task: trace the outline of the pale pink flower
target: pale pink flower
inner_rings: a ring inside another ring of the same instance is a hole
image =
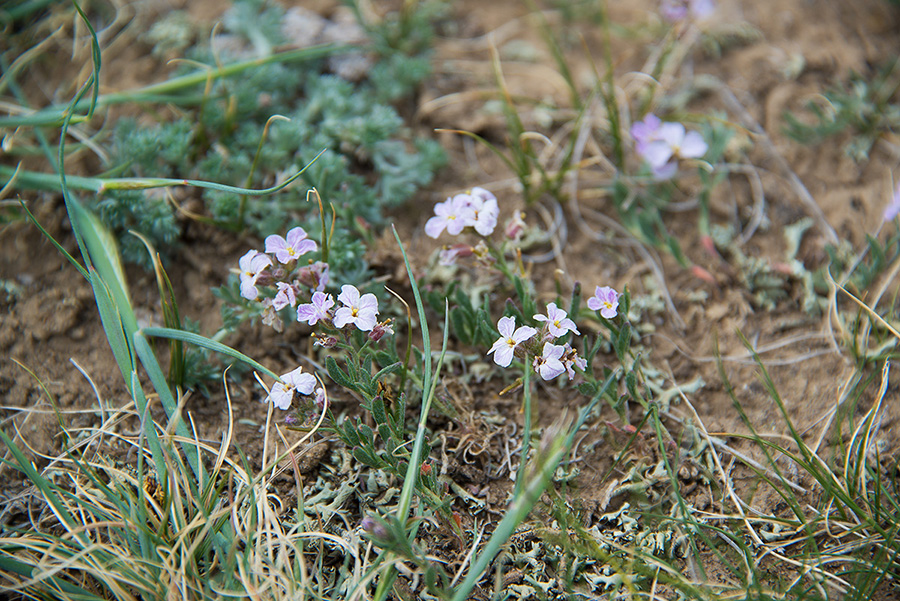
[[[256,284],[258,278],[262,271],[273,264],[270,257],[255,250],[251,250],[239,259],[240,281],[241,296],[249,300],[255,300],[259,294]]]
[[[476,187],[466,193],[455,196],[454,199],[472,209],[473,214],[466,225],[473,227],[481,236],[489,236],[494,230],[497,224],[499,213],[499,209],[496,197],[490,192],[484,188]]]
[[[336,328],[341,328],[352,323],[359,329],[363,331],[369,331],[373,329],[377,322],[378,307],[377,298],[370,293],[360,296],[358,289],[351,285],[343,285],[341,294],[337,298],[344,306],[336,310],[333,321]]]
[[[317,382],[314,376],[310,374],[302,373],[302,366],[280,377],[281,381],[274,384],[271,389],[269,395],[266,400],[281,410],[285,410],[290,408],[295,391],[305,395],[310,395],[313,391]]]
[[[287,264],[310,251],[314,251],[318,248],[315,241],[308,239],[306,232],[300,226],[290,229],[285,239],[278,235],[270,235],[265,239],[266,253],[274,254],[277,260],[283,264]]]
[[[677,169],[677,160],[681,159],[700,158],[706,154],[708,146],[699,133],[694,131],[687,131],[682,123],[663,123],[658,132],[658,138],[651,141],[647,144],[643,156],[648,163],[658,179],[669,179]]]
[[[714,12],[715,6],[713,0],[662,0],[660,8],[661,13],[665,19],[671,22],[679,21],[689,17],[696,20],[702,19],[710,15]]]
[[[515,317],[502,317],[498,322],[498,329],[501,335],[499,339],[495,342],[487,354],[494,353],[494,362],[503,367],[508,367],[512,360],[515,349],[519,344],[533,337],[538,332],[535,328],[528,326],[523,326],[515,329]]]
[[[660,128],[663,122],[653,113],[647,113],[642,121],[637,122],[632,125],[630,132],[635,142],[636,150],[641,156],[643,156],[647,146],[650,142],[658,138]]]
[[[575,323],[567,317],[566,311],[559,309],[555,303],[549,303],[547,306],[547,316],[538,314],[534,315],[534,319],[546,323],[548,330],[552,337],[557,338],[566,334],[566,332],[570,331],[580,336],[580,334]]]
[[[562,363],[561,359],[565,351],[564,345],[554,345],[548,341],[544,343],[542,355],[534,357],[533,366],[534,369],[546,382],[554,379],[566,371],[566,367]]]
[[[436,238],[446,229],[450,235],[458,235],[470,223],[474,216],[474,211],[466,200],[456,196],[436,205],[434,209],[435,215],[426,222],[425,231],[428,236]]]
[[[273,300],[273,306],[276,311],[279,311],[289,305],[293,307],[296,305],[296,296],[294,288],[292,285],[282,282],[277,282],[276,284],[278,291]]]
[[[330,294],[326,294],[320,291],[317,291],[312,294],[311,302],[306,304],[302,304],[297,307],[297,320],[301,322],[305,322],[312,326],[321,320],[326,320],[330,317],[329,310],[336,304]]]
[[[653,114],[647,114],[643,121],[634,124],[631,130],[636,152],[647,162],[657,179],[667,179],[673,176],[677,170],[677,161],[681,159],[700,158],[706,154],[709,147],[698,132],[686,130],[683,124],[675,122],[663,122]]]
[[[600,311],[601,316],[607,319],[612,319],[617,315],[618,301],[619,295],[613,288],[606,286],[603,287],[597,286],[595,290],[595,295],[586,301],[589,309],[596,311]]]
[[[888,204],[883,213],[883,221],[892,221],[900,212],[900,183],[898,186],[894,194],[890,203]]]

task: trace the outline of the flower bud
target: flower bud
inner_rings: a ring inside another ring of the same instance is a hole
[[[383,544],[390,541],[390,534],[387,526],[382,520],[369,516],[365,516],[360,523],[360,527],[367,536],[376,544],[381,543]]]
[[[313,291],[323,291],[329,282],[329,268],[328,264],[321,261],[318,261],[298,270],[297,274],[297,278],[300,284],[307,287]]]
[[[520,240],[524,232],[525,226],[524,217],[524,213],[520,211],[516,211],[510,219],[506,222],[504,233],[507,238],[516,242]]]
[[[376,323],[372,330],[368,333],[368,337],[371,341],[376,342],[380,341],[381,338],[386,335],[390,335],[394,333],[392,326],[392,319],[389,318],[383,322]]]
[[[474,252],[474,248],[472,246],[465,244],[457,244],[450,246],[446,246],[440,251],[439,260],[439,264],[443,266],[450,266],[455,264],[457,259],[472,256]]]
[[[314,345],[318,346],[322,346],[324,348],[332,348],[337,344],[338,340],[336,337],[324,335],[314,332],[310,335],[315,339]]]

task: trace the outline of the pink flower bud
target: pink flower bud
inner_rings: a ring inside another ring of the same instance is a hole
[[[392,319],[390,318],[382,322],[377,323],[369,333],[368,337],[371,341],[376,342],[380,341],[381,338],[386,335],[390,335],[394,333],[391,323]]]
[[[518,241],[520,240],[524,232],[525,226],[524,217],[524,213],[520,211],[516,211],[510,219],[506,223],[504,232],[506,237],[511,240]]]
[[[472,246],[465,244],[457,244],[445,247],[440,251],[439,264],[445,266],[449,266],[455,264],[457,259],[472,256],[474,249]]]

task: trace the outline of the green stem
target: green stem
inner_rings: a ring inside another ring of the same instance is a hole
[[[288,179],[276,186],[264,189],[250,189],[199,180],[167,178],[105,178],[65,175],[65,185],[67,189],[75,189],[101,194],[108,190],[139,190],[172,186],[191,186],[254,196],[267,195],[281,190],[300,177],[307,168],[322,154],[323,150],[306,166]],[[14,175],[19,188],[56,191],[62,191],[61,175],[19,170],[6,166],[0,165],[0,186],[5,185]],[[60,161],[64,157],[60,154]]]
[[[133,90],[129,90],[101,95],[96,98],[96,108],[131,102],[157,102],[178,100],[172,94],[194,86],[203,85],[208,81],[230,76],[267,64],[297,62],[314,59],[348,49],[351,46],[320,45],[302,49],[279,53],[266,57],[236,62],[217,68],[196,72]],[[0,127],[37,126],[62,126],[68,106],[54,105],[25,116],[0,117]],[[74,104],[71,111],[79,111],[87,109],[91,102],[88,98]],[[71,117],[72,124],[85,121],[87,117],[80,115]]]
[[[422,300],[404,247],[395,228],[391,227],[400,248],[414,295],[422,333],[424,354],[423,359],[423,401],[415,440],[409,461],[396,513],[399,521],[405,524],[409,512],[421,463],[427,420],[436,389],[437,383],[448,341],[449,323],[449,311],[445,310],[444,333],[440,358],[433,374],[431,370],[431,350],[429,330]],[[397,574],[392,565],[379,582],[374,597],[374,601],[384,601],[389,593]]]
[[[522,380],[523,384],[523,407],[524,415],[523,436],[520,454],[520,463],[517,470],[516,479],[513,495],[513,498],[518,498],[522,488],[525,477],[525,468],[530,447],[532,424],[532,409],[531,400],[530,377],[531,371],[526,363]]]
[[[256,152],[244,185],[245,188],[250,188],[252,180],[259,162],[264,143],[266,139],[270,125],[275,120],[280,120],[291,121],[288,118],[280,115],[272,115],[266,122],[261,136],[258,145]],[[247,195],[241,194],[238,218],[238,227],[242,230],[244,226],[244,220],[246,207]]]

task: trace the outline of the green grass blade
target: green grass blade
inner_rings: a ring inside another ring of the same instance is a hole
[[[39,223],[37,219],[29,209],[24,201],[20,200],[20,205],[25,212],[28,218],[32,223],[44,236],[81,274],[86,279],[90,279],[87,271],[61,244]]]
[[[234,358],[248,365],[254,369],[277,380],[279,376],[272,371],[251,358],[236,350],[214,340],[195,333],[167,328],[150,327],[141,329],[142,334],[150,337],[172,339],[184,342]]]
[[[135,366],[135,359],[133,349],[129,341],[129,335],[124,325],[119,307],[105,281],[92,266],[89,272],[89,279],[91,284],[103,327],[115,359],[121,371],[126,384],[131,389],[130,382]]]
[[[90,39],[92,63],[92,74],[90,79],[92,92],[87,112],[85,118],[90,120],[96,108],[99,95],[99,76],[101,64],[101,52],[98,39],[95,31],[90,21],[81,8],[79,4],[76,0],[71,0],[82,21],[88,30],[90,35]],[[60,162],[60,168],[63,162]]]
[[[416,479],[420,466],[422,449],[425,432],[425,426],[430,408],[447,345],[449,328],[448,326],[449,312],[445,310],[445,320],[442,350],[435,373],[431,373],[431,345],[427,319],[418,286],[404,247],[395,228],[392,225],[392,231],[401,251],[414,296],[423,340],[423,400],[419,423],[413,448],[397,511],[397,515],[401,522],[405,522],[411,502]]]
[[[185,422],[178,413],[178,404],[170,389],[165,375],[155,355],[143,330],[138,330],[133,335],[133,342],[135,351],[151,382],[169,419],[175,419],[175,433],[186,441],[193,439]],[[184,441],[182,445],[190,465],[195,475],[202,485],[206,480],[205,474],[200,463],[199,448]]]
[[[229,64],[218,68],[195,72],[137,89],[100,95],[96,99],[95,108],[101,108],[112,105],[125,103],[158,101],[177,104],[175,93],[219,79],[237,74],[267,64],[301,62],[326,56],[353,48],[352,46],[327,44],[278,53],[264,58],[255,58]],[[76,102],[63,106],[52,106],[25,116],[0,117],[0,128],[12,128],[26,126],[35,127],[40,126],[61,127],[67,120],[67,113],[71,113],[68,120],[75,123],[83,121],[83,117],[73,117],[75,111],[83,110],[91,104],[78,97]]]
[[[13,456],[15,463],[6,459],[0,459],[0,463],[10,465],[25,475],[39,491],[46,500],[53,508],[55,513],[59,518],[70,530],[75,528],[76,524],[67,507],[61,500],[58,493],[58,488],[42,476],[34,465],[22,452],[3,430],[0,430],[0,438]]]
[[[139,239],[144,245],[148,252],[155,273],[165,327],[177,330],[182,330],[183,326],[174,291],[170,280],[158,253],[148,238],[137,231],[131,230],[130,233]],[[183,386],[185,374],[185,356],[182,341],[171,339],[170,344],[170,359],[168,377],[168,382],[177,388]]]
[[[16,176],[16,183],[21,183],[20,189],[33,189],[62,191],[62,186],[101,194],[108,190],[140,190],[174,186],[189,186],[251,196],[259,196],[268,195],[282,190],[302,176],[307,169],[325,152],[324,148],[303,168],[281,183],[265,189],[251,189],[200,180],[169,178],[110,178],[67,176],[63,185],[58,176],[38,172],[20,171]],[[15,173],[15,169],[0,166],[0,187],[10,181]]]
[[[87,255],[86,264],[92,266],[107,287],[119,313],[126,331],[131,332],[137,330],[137,321],[133,311],[133,306],[127,288],[125,273],[118,250],[118,245],[116,239],[94,214],[86,209],[75,198],[70,198],[68,205],[73,231],[77,231],[84,245]]]
[[[474,561],[466,577],[453,594],[450,601],[466,601],[476,584],[503,546],[530,512],[552,480],[553,474],[567,452],[569,447],[567,437],[553,436],[550,441],[549,448],[539,449],[535,459],[537,470],[522,490],[520,495],[516,497],[481,552]]]

